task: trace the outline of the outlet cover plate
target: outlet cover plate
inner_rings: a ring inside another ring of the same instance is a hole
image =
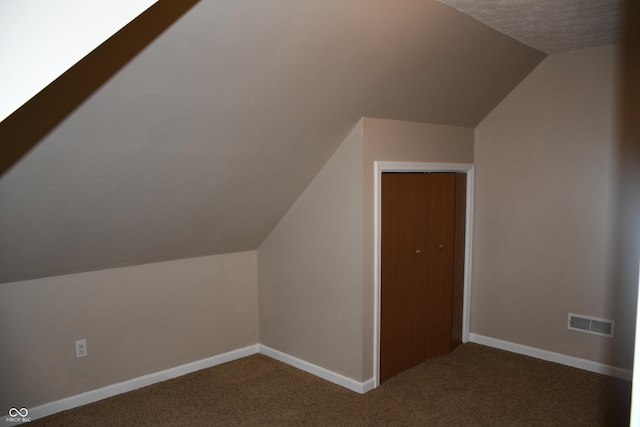
[[[76,341],[76,357],[78,358],[87,356],[87,348],[86,339],[84,339]]]

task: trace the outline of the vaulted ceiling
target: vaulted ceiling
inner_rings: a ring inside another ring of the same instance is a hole
[[[0,180],[0,282],[11,281],[196,256],[256,249],[362,116],[475,127],[546,55],[440,2],[419,0],[336,0],[324,1],[272,0],[196,1],[191,9],[177,10],[169,0],[159,2],[0,125],[3,150],[18,147]]]

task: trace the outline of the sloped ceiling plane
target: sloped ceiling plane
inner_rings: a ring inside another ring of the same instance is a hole
[[[0,180],[0,282],[4,282],[167,260],[256,249],[306,187],[361,116],[367,116],[474,128],[548,53],[586,46],[537,41],[535,20],[518,25],[523,10],[549,11],[564,2],[518,1],[331,0],[324,1],[270,0],[190,1],[179,7],[168,0],[160,0],[0,123],[3,164]],[[611,43],[619,21],[614,2],[594,2],[609,5],[608,27],[588,45]],[[603,14],[596,8],[576,21],[581,27]],[[20,75],[28,80],[28,69]]]

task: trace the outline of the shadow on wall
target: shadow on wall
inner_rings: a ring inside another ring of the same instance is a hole
[[[633,361],[619,360],[621,354],[629,354],[633,357],[633,341],[638,292],[638,264],[640,257],[640,119],[640,55],[640,3],[635,0],[627,0],[626,42],[622,50],[619,80],[620,84],[618,150],[617,155],[618,167],[616,203],[617,207],[615,221],[614,242],[613,283],[616,288],[616,305],[620,328],[615,333],[621,337],[631,337],[629,343],[622,339],[617,340],[614,349],[617,366],[625,366]],[[623,326],[632,330],[622,330]]]
[[[95,91],[172,24],[196,4],[199,0],[174,1],[170,0],[160,0],[80,61],[69,70],[49,85],[10,116],[0,123],[0,177],[6,173],[16,162],[40,141]]]

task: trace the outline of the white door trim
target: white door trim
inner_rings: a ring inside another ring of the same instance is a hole
[[[472,258],[473,212],[474,176],[474,164],[433,163],[374,161],[374,297],[374,353],[373,357],[374,365],[374,387],[378,387],[380,383],[380,294],[380,261],[381,247],[380,243],[381,231],[381,173],[386,172],[465,172],[467,177],[466,200],[464,281],[462,323],[462,342],[469,342],[470,296],[470,285]]]

